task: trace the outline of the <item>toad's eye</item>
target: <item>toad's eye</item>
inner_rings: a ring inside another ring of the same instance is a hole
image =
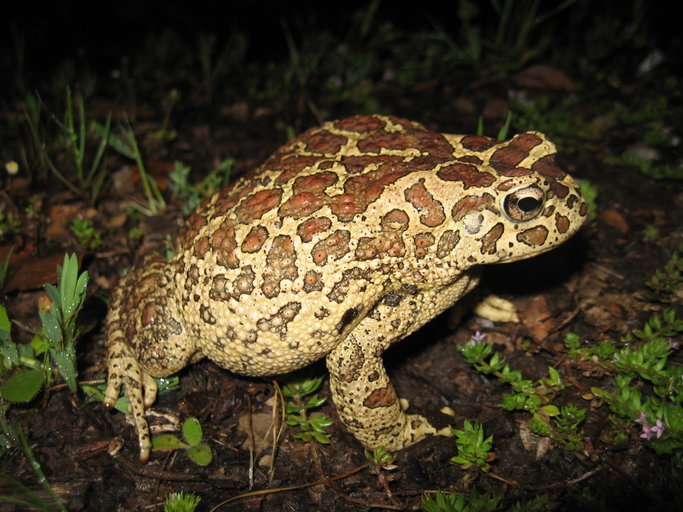
[[[541,212],[545,197],[544,193],[538,186],[530,186],[525,188],[519,189],[512,192],[506,196],[503,203],[505,212],[509,218],[515,221],[525,221],[533,219]]]

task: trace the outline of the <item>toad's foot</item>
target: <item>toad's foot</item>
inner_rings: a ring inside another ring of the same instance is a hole
[[[131,416],[138,436],[140,451],[139,460],[145,464],[150,458],[151,445],[149,429],[145,414],[145,409],[151,406],[156,399],[157,389],[156,381],[148,374],[141,369],[136,359],[131,356],[127,345],[117,342],[115,337],[109,344],[109,373],[108,382],[103,403],[104,409],[113,409],[120,393],[121,386],[125,385],[125,394],[129,404],[129,412]]]

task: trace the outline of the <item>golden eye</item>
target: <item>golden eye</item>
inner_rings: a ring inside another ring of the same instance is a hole
[[[530,186],[525,188],[519,189],[512,192],[505,197],[503,205],[505,212],[509,218],[515,221],[525,221],[533,219],[541,212],[545,197],[544,193],[538,186]]]

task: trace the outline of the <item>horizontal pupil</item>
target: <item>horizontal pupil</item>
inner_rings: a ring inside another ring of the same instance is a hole
[[[539,203],[535,198],[531,197],[526,197],[521,199],[520,199],[518,203],[518,207],[524,212],[528,212],[532,211],[537,208]]]

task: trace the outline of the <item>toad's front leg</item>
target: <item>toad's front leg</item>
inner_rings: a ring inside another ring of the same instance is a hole
[[[400,405],[398,397],[386,373],[380,351],[352,333],[327,356],[327,366],[330,373],[330,385],[334,402],[340,418],[348,430],[367,448],[373,450],[381,446],[390,451],[398,450],[414,444],[428,435],[436,434],[437,430],[421,415],[405,413]]]

